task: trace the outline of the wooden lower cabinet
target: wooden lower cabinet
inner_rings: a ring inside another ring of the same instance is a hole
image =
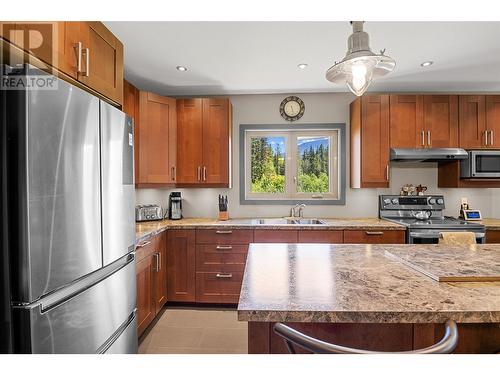
[[[195,230],[169,230],[167,233],[167,246],[168,250],[167,255],[167,297],[168,301],[179,302],[195,302],[196,293],[195,282],[196,277],[195,272]]]
[[[138,335],[142,334],[147,327],[157,315],[167,300],[166,255],[166,233],[162,233],[146,241],[141,242],[137,245],[136,258],[137,307],[138,323]]]
[[[221,303],[238,304],[240,293],[243,277],[243,272],[237,272],[232,271],[228,272],[196,272],[196,302],[207,303]]]
[[[141,335],[154,318],[155,316],[155,299],[153,295],[154,276],[153,257],[150,255],[137,262],[136,267],[137,297],[137,311],[138,335]]]
[[[500,243],[500,230],[491,230],[487,229],[486,234],[486,243]]]
[[[294,243],[298,242],[298,230],[281,230],[259,229],[254,230],[254,243]]]
[[[303,230],[298,232],[298,243],[323,243],[338,244],[343,243],[343,230]]]
[[[380,244],[405,244],[405,231],[399,230],[391,230],[387,231],[381,230],[344,230],[344,243],[365,244],[363,243]]]

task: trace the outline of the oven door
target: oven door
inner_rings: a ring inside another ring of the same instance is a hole
[[[437,230],[435,231],[409,231],[408,236],[408,243],[413,244],[439,244],[440,233],[445,230]],[[479,232],[475,232],[476,239],[476,243],[481,244],[485,242],[485,233]]]
[[[500,151],[470,151],[471,173],[471,177],[482,178],[500,178]]]

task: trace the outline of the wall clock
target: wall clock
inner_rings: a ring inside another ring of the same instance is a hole
[[[301,118],[305,111],[305,105],[303,101],[299,98],[295,96],[288,96],[281,102],[280,107],[280,113],[283,118],[288,121],[292,122],[297,120]]]

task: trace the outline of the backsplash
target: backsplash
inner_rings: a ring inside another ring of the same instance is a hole
[[[428,187],[427,194],[441,194],[445,196],[446,209],[444,211],[445,215],[457,216],[461,197],[467,197],[472,208],[481,210],[484,217],[500,218],[500,189],[437,189],[437,165],[433,163],[419,164],[404,164],[400,163],[391,168],[391,187],[387,189],[346,189],[346,206],[307,206],[304,211],[304,215],[308,217],[376,217],[378,213],[378,194],[398,194],[402,185],[409,183],[416,185],[421,184]],[[149,203],[155,203],[167,208],[168,202],[168,196],[171,191],[181,191],[183,198],[183,212],[185,217],[216,217],[218,213],[218,194],[228,195],[229,201],[229,216],[234,217],[279,217],[289,215],[290,205],[280,206],[273,205],[265,206],[240,205],[238,191],[234,189],[140,189],[136,190],[136,199],[138,204]]]
[[[349,160],[347,160],[347,171],[346,206],[312,205],[305,208],[304,215],[308,217],[376,217],[378,213],[378,194],[398,194],[404,184],[424,185],[428,187],[427,194],[441,194],[445,196],[446,208],[444,214],[457,217],[461,197],[468,197],[471,207],[482,211],[483,217],[500,218],[500,189],[437,189],[437,163],[394,163],[391,167],[391,183],[389,189],[349,189]],[[216,217],[218,213],[218,194],[228,195],[230,217],[279,217],[289,215],[291,205],[239,205],[239,173],[237,161],[239,157],[238,124],[288,124],[281,117],[278,110],[280,102],[286,95],[274,95],[238,95],[230,97],[233,104],[233,164],[233,189],[173,189],[182,193],[183,201],[183,213],[185,217]],[[321,93],[319,94],[299,94],[306,106],[305,115],[296,123],[346,123],[349,129],[349,103],[354,100],[354,96],[348,93]],[[136,189],[136,204],[155,203],[167,208],[170,189]],[[349,141],[345,153],[349,155]]]

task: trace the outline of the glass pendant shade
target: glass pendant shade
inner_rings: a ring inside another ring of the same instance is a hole
[[[353,26],[353,34],[349,37],[348,44],[348,51],[344,59],[340,62],[333,65],[326,73],[326,79],[334,83],[346,83],[351,92],[360,97],[368,88],[372,80],[385,75],[393,70],[395,66],[395,61],[391,58],[383,54],[377,55],[372,52],[369,46],[369,39],[368,34],[362,30],[363,22],[352,22]]]

